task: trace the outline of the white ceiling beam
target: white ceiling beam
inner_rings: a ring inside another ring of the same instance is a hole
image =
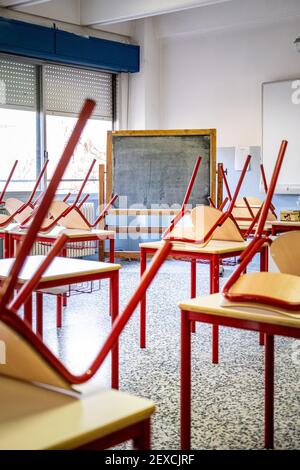
[[[81,25],[106,25],[153,16],[184,10],[192,8],[220,3],[231,0],[125,0],[81,0]]]
[[[30,6],[51,1],[52,0],[0,0],[0,7],[12,8],[20,6]]]

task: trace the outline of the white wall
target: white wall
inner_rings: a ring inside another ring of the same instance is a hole
[[[138,73],[130,75],[129,98],[129,112],[128,129],[150,129],[159,128],[160,98],[160,75],[159,71],[160,57],[160,52],[159,41],[156,35],[155,22],[154,18],[147,18],[145,19],[134,21],[134,32],[132,38],[133,41],[141,46],[141,53],[140,57],[141,71]]]
[[[216,127],[218,132],[218,147],[241,145],[257,146],[261,144],[261,86],[263,82],[296,77],[300,77],[300,56],[293,44],[296,37],[300,35],[300,0],[233,0],[228,2],[178,13],[163,15],[152,19],[151,27],[146,34],[133,36],[134,40],[142,45],[141,72],[131,77],[129,116],[129,128],[201,128]],[[144,33],[147,19],[134,22]],[[144,100],[140,99],[142,89],[144,93]]]
[[[163,39],[161,45],[161,67],[160,71],[161,89],[159,124],[163,128],[199,128],[216,127],[218,132],[218,145],[222,147],[240,145],[261,145],[261,84],[266,81],[271,81],[300,76],[300,54],[296,52],[293,42],[300,33],[300,21],[297,19],[280,24],[264,25],[236,31],[227,31],[205,35],[196,34],[186,35]]]

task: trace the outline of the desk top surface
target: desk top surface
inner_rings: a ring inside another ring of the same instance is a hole
[[[236,221],[238,225],[241,230],[247,230],[250,226],[252,222],[253,221],[245,220],[236,220]],[[267,221],[264,226],[264,230],[267,231],[271,231],[271,226],[272,222],[271,221]],[[257,225],[256,223],[252,230],[254,231],[257,227]]]
[[[291,313],[280,309],[254,304],[227,303],[223,298],[222,294],[218,293],[203,297],[183,301],[178,304],[182,310],[226,317],[260,322],[293,327],[300,328],[300,312]]]
[[[68,229],[60,226],[56,226],[49,232],[44,233],[42,232],[38,233],[37,237],[41,237],[50,239],[56,239],[59,235],[64,234],[70,239],[75,238],[88,238],[92,237],[96,239],[102,239],[115,238],[115,232],[111,230],[91,229],[93,230]],[[10,224],[9,226],[2,230],[2,232],[7,232],[13,235],[25,235],[27,231],[25,230],[20,230],[18,224]]]
[[[90,442],[130,425],[148,418],[156,410],[153,402],[149,400],[132,396],[125,393],[113,390],[105,390],[91,391],[78,398],[40,388],[30,384],[0,376],[0,449],[6,450],[65,449],[72,449]]]
[[[277,221],[272,221],[271,224],[275,226],[288,226],[292,227],[292,226],[296,227],[300,227],[300,221],[285,221],[275,220]]]
[[[242,252],[247,246],[250,242],[237,242],[227,241],[211,240],[206,246],[202,247],[191,243],[173,242],[171,251],[175,252],[177,251],[184,252],[210,254],[221,254],[238,252]],[[159,241],[157,242],[149,242],[140,244],[140,248],[159,249],[163,242]]]
[[[101,262],[84,260],[71,258],[55,257],[51,264],[41,278],[40,283],[66,278],[81,276],[88,276],[94,274],[103,273],[118,270],[122,267],[118,264],[107,263]],[[19,282],[23,283],[29,280],[46,257],[44,256],[29,256],[27,259],[19,276]],[[3,279],[7,277],[11,268],[11,267],[15,260],[14,258],[0,259],[0,278]]]

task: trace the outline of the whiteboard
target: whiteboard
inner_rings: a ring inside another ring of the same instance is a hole
[[[262,158],[268,182],[270,181],[272,173],[278,153],[281,141],[288,140],[288,147],[279,177],[276,189],[276,193],[293,194],[300,194],[300,78],[295,80],[289,80],[277,82],[264,83],[262,87]]]

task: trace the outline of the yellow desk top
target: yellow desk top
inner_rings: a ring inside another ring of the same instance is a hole
[[[104,239],[115,238],[115,231],[109,230],[94,229],[90,230],[74,229],[67,229],[61,226],[56,226],[49,232],[40,232],[36,237],[42,237],[52,239],[56,239],[59,235],[64,234],[70,239],[75,238],[80,238],[84,239],[86,237],[95,237],[95,239]],[[8,232],[11,234],[15,234],[19,235],[21,234],[25,234],[28,232],[25,230],[21,230],[18,224],[11,224],[2,231],[4,232]]]
[[[285,221],[275,220],[277,221],[272,221],[271,224],[275,226],[291,226],[300,227],[300,222],[294,221]]]
[[[88,393],[79,399],[70,396],[40,388],[30,384],[0,376],[0,450],[18,450],[71,449],[81,446],[150,417],[156,409],[153,402],[149,400],[132,396],[115,390],[100,390]]]
[[[172,251],[180,251],[196,253],[215,254],[222,254],[240,251],[242,252],[247,246],[250,242],[235,242],[227,241],[211,240],[206,246],[200,247],[195,244],[190,243],[174,242],[172,244]],[[141,249],[142,248],[159,249],[163,242],[159,241],[157,242],[152,242],[142,243],[139,245]]]
[[[116,264],[70,258],[56,257],[41,278],[40,283],[62,279],[88,275],[108,272],[118,270],[122,267],[118,264]],[[29,256],[27,259],[19,276],[19,282],[24,283],[29,279],[30,279],[45,258],[45,256]],[[5,279],[8,275],[11,267],[15,260],[14,258],[0,259],[0,279]]]
[[[227,306],[221,305],[224,301],[222,294],[218,293],[203,297],[183,301],[178,304],[180,309],[193,312],[204,313],[212,315],[216,315],[225,317],[249,320],[278,325],[294,327],[300,328],[300,312],[294,312],[291,317],[289,311],[288,314],[278,313],[282,310],[256,304],[246,304],[246,305],[235,303],[236,304],[228,303]]]
[[[5,227],[1,227],[0,229],[0,233],[6,233],[10,231],[14,230],[20,225],[14,222]]]
[[[240,229],[245,230],[247,230],[250,226],[252,222],[253,221],[243,220],[239,220],[237,219],[236,221]],[[264,230],[271,230],[271,224],[274,222],[268,221],[267,221],[264,226]],[[253,229],[254,231],[257,227],[257,224],[256,223]]]

